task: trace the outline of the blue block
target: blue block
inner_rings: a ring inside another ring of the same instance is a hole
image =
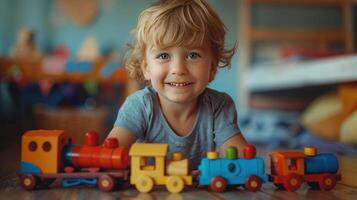
[[[20,167],[21,173],[26,174],[40,174],[41,172],[40,168],[33,164],[29,162],[23,161],[21,161]]]
[[[307,156],[303,159],[305,159],[305,173],[307,174],[326,173],[335,173],[337,172],[339,168],[339,164],[337,158],[334,154],[326,153],[322,154],[319,154],[315,156]]]

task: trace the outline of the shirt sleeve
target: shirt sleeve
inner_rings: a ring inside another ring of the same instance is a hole
[[[128,97],[120,108],[118,114],[117,118],[114,125],[115,126],[127,129],[139,139],[144,138],[147,123],[145,122],[146,116],[145,118],[146,111],[144,107],[143,98],[141,98],[136,95],[132,95]]]
[[[223,98],[222,98],[217,102],[216,102],[218,106],[215,111],[214,114],[214,139],[215,143],[219,146],[221,145],[227,140],[233,136],[240,133],[241,132],[238,126],[237,119],[237,114],[234,102],[230,96],[224,93]]]

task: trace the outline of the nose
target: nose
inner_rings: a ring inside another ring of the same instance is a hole
[[[176,58],[178,59],[174,59],[170,66],[171,74],[178,75],[183,75],[187,74],[188,71],[187,66],[186,60],[183,58]]]

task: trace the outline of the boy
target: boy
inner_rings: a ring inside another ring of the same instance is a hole
[[[128,97],[120,109],[114,127],[108,137],[116,137],[121,145],[128,147],[135,142],[160,143],[166,143],[170,144],[169,155],[177,150],[190,159],[191,169],[197,168],[200,159],[206,156],[206,152],[218,149],[224,150],[228,146],[237,146],[240,152],[246,143],[237,125],[237,113],[232,99],[226,94],[207,88],[208,83],[213,80],[218,67],[226,67],[230,65],[230,61],[236,48],[224,49],[225,26],[211,7],[203,0],[162,0],[152,5],[140,14],[137,26],[134,30],[136,42],[127,56],[126,67],[130,76],[138,81],[146,82],[147,87]]]

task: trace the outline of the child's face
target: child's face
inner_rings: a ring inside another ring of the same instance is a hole
[[[204,90],[215,73],[216,69],[210,48],[206,47],[201,47],[197,48],[193,47],[172,47],[165,49],[161,49],[154,47],[146,48],[145,57],[141,65],[146,80],[150,80],[153,88],[158,92],[160,99],[178,103],[185,103],[197,100],[197,98]]]

